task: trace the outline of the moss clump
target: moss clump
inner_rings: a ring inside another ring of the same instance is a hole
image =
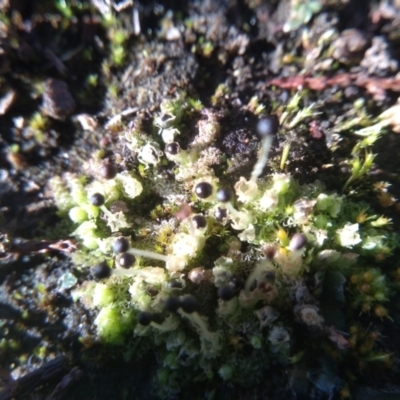
[[[208,112],[199,127],[198,134],[184,151],[178,143],[172,153],[168,147],[179,133],[183,99],[173,102],[165,102],[155,120],[159,135],[167,144],[165,153],[160,150],[159,141],[127,128],[124,137],[132,152],[137,155],[144,178],[138,179],[134,171],[124,171],[107,180],[93,174],[91,182],[73,176],[64,183],[58,178],[53,181],[54,192],[61,211],[69,216],[77,226],[73,234],[84,246],[73,256],[83,269],[104,261],[113,266],[110,277],[76,291],[89,306],[99,310],[95,322],[99,338],[103,342],[122,346],[127,355],[134,356],[129,349],[139,342],[156,351],[159,362],[154,391],[161,397],[181,392],[194,380],[211,386],[226,382],[242,385],[261,382],[271,366],[301,365],[304,370],[324,369],[325,360],[337,365],[356,364],[360,357],[367,361],[380,358],[374,340],[353,345],[346,332],[355,324],[360,313],[366,313],[373,320],[389,316],[385,305],[393,294],[384,264],[398,243],[398,236],[392,232],[389,219],[376,215],[363,203],[358,203],[343,194],[329,192],[321,181],[300,185],[289,173],[274,173],[260,179],[272,142],[270,135],[264,138],[260,157],[248,179],[243,176],[229,185],[216,174],[213,166],[221,162],[219,150],[215,146],[220,130],[218,112]],[[171,181],[163,179],[158,172],[167,157],[175,165]],[[141,196],[155,193],[162,201],[150,209],[140,207]],[[121,254],[115,255],[113,244],[121,234],[131,238]],[[311,108],[301,111],[296,105],[292,111],[296,125],[309,115]],[[97,208],[88,199],[94,193],[104,196],[104,203]],[[135,259],[134,265],[123,269],[117,259],[122,256]],[[329,378],[338,386],[348,378],[329,371]],[[317,361],[313,355],[316,351],[322,354]]]

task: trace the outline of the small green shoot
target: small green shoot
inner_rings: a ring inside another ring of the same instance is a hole
[[[351,175],[343,187],[343,191],[347,189],[350,184],[364,176],[371,168],[376,155],[371,153],[366,152],[363,164],[359,156],[355,157],[351,163],[352,169]]]

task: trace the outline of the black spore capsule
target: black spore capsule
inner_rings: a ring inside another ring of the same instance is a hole
[[[95,194],[91,195],[90,200],[91,204],[98,207],[102,206],[105,202],[105,200],[104,196],[100,193],[93,193]]]
[[[227,188],[222,188],[217,191],[216,196],[217,200],[221,202],[227,202],[231,201],[233,197],[233,193],[231,189]]]
[[[180,147],[178,143],[174,142],[168,144],[165,149],[166,152],[172,155],[177,155],[179,153],[180,149]]]
[[[208,182],[202,182],[198,184],[197,184],[194,190],[197,196],[202,199],[205,199],[211,196],[213,190],[212,185]]]
[[[111,274],[111,269],[107,263],[108,262],[104,261],[94,266],[91,270],[92,274],[95,279],[103,279],[108,278]]]
[[[105,163],[100,167],[99,172],[100,176],[105,179],[112,179],[116,176],[118,171],[117,170],[116,166],[110,163]]]
[[[222,221],[223,219],[227,217],[227,210],[223,208],[218,207],[216,210],[214,215],[215,217],[218,221]]]
[[[174,296],[171,296],[167,298],[165,302],[165,309],[170,312],[176,312],[177,310],[181,305],[180,299],[178,297]]]
[[[113,249],[115,253],[125,253],[129,248],[129,243],[127,239],[123,237],[120,237],[115,240],[113,244]]]
[[[279,128],[279,122],[278,118],[274,115],[272,115],[264,118],[259,121],[257,125],[257,131],[259,135],[261,138],[269,135],[273,135],[277,133]]]
[[[207,222],[205,217],[201,215],[196,215],[192,217],[192,219],[194,226],[198,229],[204,228],[207,226]]]
[[[153,316],[151,313],[147,312],[140,312],[138,315],[137,320],[139,323],[140,324],[144,326],[147,326],[152,322]]]
[[[234,290],[231,286],[227,285],[228,286],[223,286],[219,288],[218,292],[218,296],[223,300],[227,301],[232,299],[235,295],[235,291]]]
[[[190,355],[183,349],[181,349],[178,355],[179,360],[184,363],[190,358]]]
[[[186,295],[181,301],[181,307],[183,311],[187,313],[191,313],[197,310],[198,306],[198,303],[194,296],[190,295]]]
[[[125,268],[127,269],[134,265],[134,264],[136,260],[134,255],[130,253],[124,252],[126,253],[123,253],[119,256],[118,261],[119,265],[123,268]]]
[[[307,244],[307,238],[304,234],[300,233],[296,233],[292,238],[289,245],[289,249],[292,251],[300,250],[302,248]]]

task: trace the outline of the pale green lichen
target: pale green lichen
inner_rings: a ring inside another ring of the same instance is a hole
[[[382,304],[390,300],[391,292],[387,279],[376,263],[390,256],[398,241],[387,218],[373,214],[364,203],[356,203],[343,194],[329,193],[322,182],[301,185],[289,174],[275,174],[259,180],[271,143],[264,150],[262,168],[258,164],[249,178],[242,176],[232,185],[236,194],[236,201],[218,202],[216,191],[223,186],[213,167],[221,162],[221,152],[214,145],[220,131],[218,113],[208,112],[198,125],[198,134],[185,150],[180,149],[176,155],[162,152],[152,139],[146,140],[143,134],[129,130],[121,135],[146,169],[146,178],[140,180],[131,172],[123,172],[107,182],[95,177],[90,183],[73,175],[65,180],[54,178],[52,185],[58,207],[76,224],[72,234],[85,246],[73,256],[83,269],[105,259],[111,267],[111,278],[75,290],[76,296],[99,311],[95,321],[100,341],[114,344],[129,346],[140,338],[157,352],[159,363],[156,378],[156,392],[161,398],[178,392],[191,380],[215,381],[219,379],[239,384],[260,382],[270,362],[288,366],[292,358],[312,366],[313,343],[305,344],[300,356],[294,357],[293,352],[299,345],[298,330],[318,337],[317,341],[327,356],[337,349],[332,341],[332,329],[346,330],[360,312],[374,312],[378,317],[383,315]],[[169,128],[179,130],[183,99],[164,103],[154,123],[166,143],[176,139],[177,131],[170,136]],[[133,233],[128,252],[136,257],[136,263],[128,269],[121,268],[112,249],[113,232],[129,237]],[[147,220],[146,216],[130,217],[136,210],[130,203],[153,191],[164,199],[153,211],[154,221]],[[175,183],[165,182],[155,167],[167,160],[174,162]],[[368,172],[374,158],[367,156],[355,174],[355,166],[346,186]],[[198,197],[193,189],[202,181],[211,185],[211,194],[204,199]],[[87,199],[94,193],[102,193],[106,200],[102,207],[94,207]],[[287,120],[296,121],[296,115],[310,115],[299,109],[300,96],[292,103],[292,113]],[[193,293],[197,304],[195,310],[184,311],[184,297]],[[110,211],[115,200],[126,202],[128,211]],[[192,218],[195,211],[207,226],[195,227]],[[339,363],[351,360],[351,353],[341,352]],[[366,360],[376,355],[372,350],[356,356]],[[292,243],[296,233],[302,233],[303,244]],[[217,219],[216,211],[227,214]],[[174,214],[183,205],[178,219]]]
[[[307,2],[302,2],[298,0],[290,0],[290,12],[289,17],[285,24],[284,23],[283,30],[286,32],[290,32],[296,30],[310,21],[314,14],[318,13],[321,9],[322,5],[320,0],[311,0]]]

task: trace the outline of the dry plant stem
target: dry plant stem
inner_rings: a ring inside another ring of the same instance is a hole
[[[77,248],[75,243],[68,239],[66,240],[50,240],[32,241],[16,242],[12,243],[11,248],[6,252],[9,253],[26,254],[45,253],[49,252],[53,250],[62,252],[66,253],[70,253],[74,252]]]

